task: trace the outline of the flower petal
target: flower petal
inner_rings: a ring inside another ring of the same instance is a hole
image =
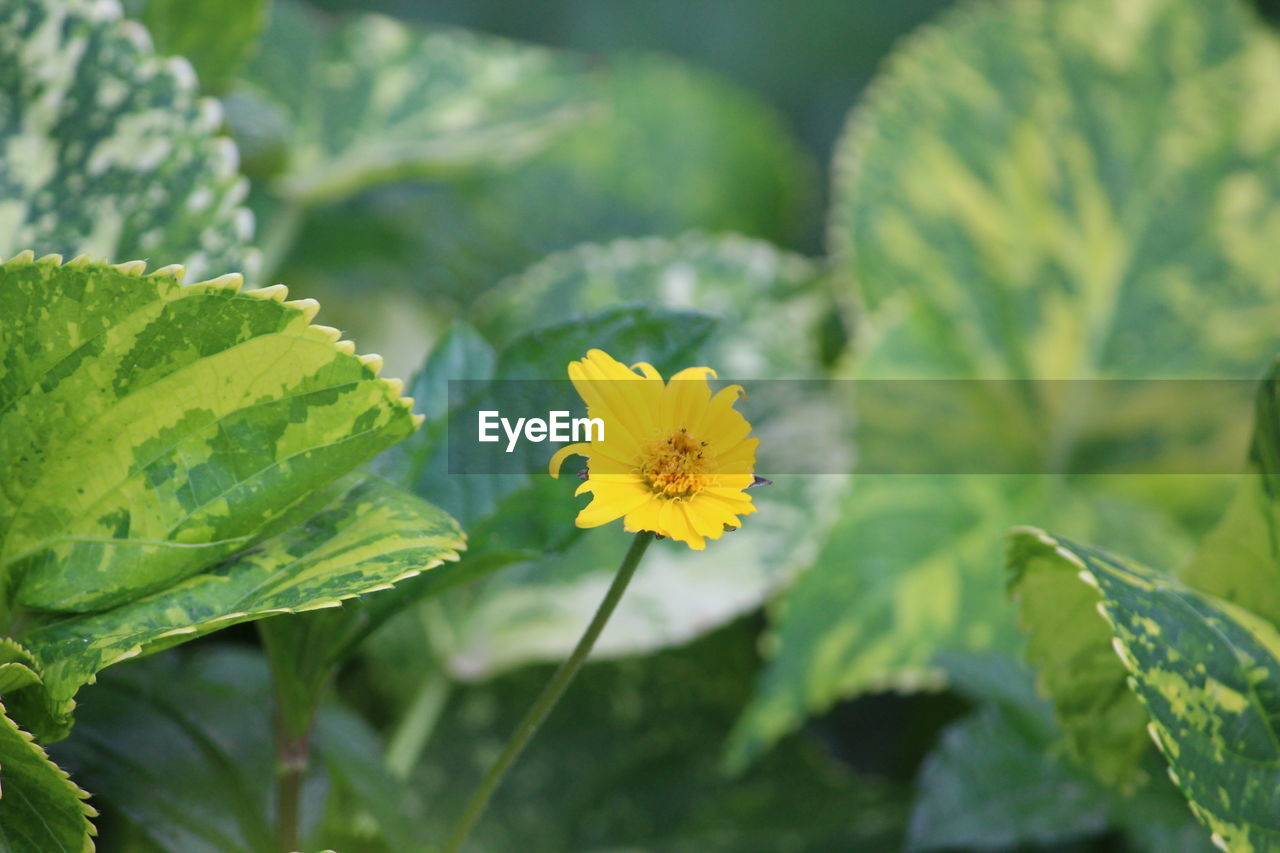
[[[558,478],[565,459],[571,455],[581,455],[589,458],[591,454],[591,445],[586,443],[574,443],[559,448],[552,456],[548,467],[551,478]]]

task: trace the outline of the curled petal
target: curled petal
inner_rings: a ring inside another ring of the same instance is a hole
[[[571,455],[578,455],[589,456],[590,450],[590,445],[586,443],[573,443],[560,448],[554,453],[550,460],[548,468],[552,478],[558,478],[565,459]]]

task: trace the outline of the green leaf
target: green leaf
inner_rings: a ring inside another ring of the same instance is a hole
[[[189,655],[163,655],[109,672],[83,694],[76,730],[54,750],[62,762],[97,791],[120,836],[127,828],[161,851],[172,853],[256,853],[276,849],[273,828],[275,764],[272,737],[272,688],[265,663],[260,654],[243,648],[214,646]],[[330,702],[319,710],[313,740],[313,763],[303,785],[301,827],[308,851],[338,845],[324,836],[331,817],[342,815],[341,825],[352,826],[357,809],[377,805],[364,796],[373,788],[385,799],[379,806],[393,815],[410,811],[400,803],[414,796],[378,771],[382,748],[377,737],[359,718]],[[421,843],[392,846],[400,852],[421,849]],[[370,849],[343,844],[340,850]]]
[[[673,238],[689,230],[734,231],[790,245],[803,230],[810,199],[815,196],[812,165],[777,115],[758,99],[710,75],[665,59],[643,57],[622,59],[582,83],[601,107],[539,152],[512,168],[478,174],[440,186],[397,186],[359,196],[348,203],[315,213],[285,266],[290,273],[337,287],[394,283],[436,298],[447,297],[466,305],[480,293],[551,254],[585,243],[654,235]]]
[[[185,263],[193,276],[244,267],[253,218],[239,206],[246,191],[238,175],[234,145],[216,136],[221,114],[215,102],[197,100],[190,65],[183,59],[160,60],[136,23],[121,20],[117,4],[62,3],[55,0],[12,0],[0,12],[0,135],[6,140],[0,173],[0,255],[7,256],[29,247],[48,252],[109,258],[146,258]]]
[[[1190,801],[1194,812],[1213,832],[1225,850],[1271,849],[1280,830],[1273,803],[1280,772],[1280,736],[1275,723],[1280,707],[1280,635],[1270,623],[1233,604],[1189,588],[1132,561],[1030,528],[1013,533],[1013,549],[1028,559],[1062,562],[1101,596],[1101,610],[1113,632],[1115,650],[1131,676],[1130,685],[1150,715],[1152,735],[1169,763],[1171,776]]]
[[[1099,832],[1107,826],[1106,806],[1072,772],[1033,743],[1005,735],[1010,722],[995,706],[987,706],[946,729],[939,745],[926,762],[919,781],[921,792],[911,819],[910,849],[1004,848],[1020,844],[1048,845]]]
[[[217,94],[225,90],[257,48],[259,37],[265,24],[268,0],[125,0],[126,13],[141,20],[150,33],[160,54],[183,56],[192,63],[204,91]]]
[[[1109,785],[1124,786],[1132,782],[1138,759],[1146,744],[1146,714],[1126,684],[1126,670],[1113,654],[1111,630],[1096,616],[1097,594],[1079,583],[1074,565],[1055,556],[1044,557],[1033,540],[1015,539],[1008,560],[1012,573],[1010,587],[1019,608],[1020,625],[1030,636],[1028,655],[1039,672],[1042,689],[1052,699],[1072,753]],[[1280,598],[1276,592],[1275,511],[1271,494],[1276,470],[1272,451],[1276,446],[1276,367],[1259,390],[1256,428],[1251,455],[1254,472],[1239,479],[1238,490],[1220,522],[1203,540],[1193,559],[1179,574],[1181,581],[1193,588],[1243,606],[1274,623],[1280,619]],[[1179,562],[1174,556],[1142,555],[1150,563],[1177,566]]]
[[[298,526],[229,561],[147,597],[97,614],[67,617],[25,633],[22,638],[44,666],[44,679],[53,703],[65,702],[99,670],[120,660],[156,651],[230,625],[279,613],[293,613],[337,606],[340,601],[390,586],[456,557],[466,541],[456,523],[444,512],[411,495],[375,479],[359,480],[329,507]]]
[[[964,6],[918,34],[899,50],[852,118],[838,149],[830,241],[839,266],[869,312],[868,325],[894,314],[903,317],[919,369],[931,374],[1007,378],[1089,378],[1099,376],[1253,376],[1273,348],[1278,286],[1265,248],[1280,239],[1280,221],[1271,212],[1280,196],[1280,180],[1271,164],[1280,151],[1280,126],[1266,118],[1280,64],[1275,38],[1241,4],[1156,0],[1138,7],[1123,0],[1035,0]]]
[[[1158,853],[1170,853],[1175,850],[1202,853],[1213,848],[1180,794],[1161,774],[1125,796],[1100,785],[1088,770],[1054,752],[1056,733],[1049,705],[1035,695],[1032,674],[1025,666],[1000,655],[946,655],[942,661],[957,691],[979,704],[973,713],[949,726],[921,769],[909,832],[909,849],[996,849],[1046,846],[1111,830],[1123,831],[1133,848]]]
[[[663,306],[669,310],[695,310],[724,319],[713,338],[702,346],[703,357],[714,360],[718,373],[736,379],[812,378],[819,355],[813,330],[819,326],[828,307],[820,286],[820,270],[813,262],[764,242],[735,235],[688,234],[671,240],[652,238],[580,246],[551,256],[509,279],[476,306],[477,325],[499,340],[510,340],[526,329],[599,312],[622,302]]]
[[[728,756],[730,765],[738,769],[811,714],[868,690],[937,687],[945,682],[935,658],[941,652],[1018,651],[1020,643],[1003,591],[1001,537],[1011,524],[1030,518],[1044,518],[1089,536],[1115,537],[1157,559],[1170,559],[1186,547],[1183,535],[1158,514],[1144,507],[1065,487],[1041,476],[860,476],[817,560],[782,596],[775,609],[768,646],[771,658],[756,696],[737,727]]]
[[[29,650],[11,638],[2,638],[0,644],[0,685],[0,692],[3,696],[9,717],[23,730],[34,736],[37,742],[47,744],[64,737],[70,726],[70,708],[58,707],[49,702],[44,680],[42,664]]]
[[[582,117],[585,107],[582,63],[551,51],[447,28],[413,28],[381,15],[357,15],[330,26],[300,3],[282,0],[273,4],[264,42],[269,45],[250,65],[239,95],[274,104],[285,112],[288,124],[288,160],[286,172],[276,178],[278,194],[298,205],[337,200],[370,186],[408,177],[440,178],[478,167],[510,163],[543,146],[548,138]]]
[[[377,362],[356,357],[333,329],[309,323],[318,306],[311,299],[283,303],[283,286],[241,293],[239,275],[183,286],[179,267],[142,276],[142,264],[113,267],[89,262],[60,265],[56,256],[33,263],[27,253],[0,267],[0,310],[6,332],[0,355],[0,466],[6,487],[0,498],[0,567],[16,587],[15,603],[40,610],[101,610],[167,587],[304,519],[318,508],[318,492],[363,461],[414,431],[410,407],[398,397],[399,384],[376,377]]]
[[[1248,473],[1239,479],[1237,492],[1217,525],[1206,537],[1195,557],[1180,575],[1184,582],[1197,589],[1246,607],[1274,624],[1280,625],[1280,366],[1279,362],[1272,365],[1258,389]]]
[[[4,706],[0,704],[0,848],[9,851],[38,851],[52,853],[92,853],[95,847],[91,837],[96,834],[89,820],[98,813],[85,802],[88,795],[72,782],[65,772],[52,762],[44,750],[9,718]]]
[[[1271,208],[1280,188],[1272,163],[1280,150],[1280,125],[1261,120],[1280,61],[1274,40],[1234,4],[1153,0],[1140,6],[1118,0],[1030,0],[964,5],[909,40],[897,51],[854,114],[838,147],[829,240],[842,295],[858,304],[862,347],[849,373],[866,378],[1061,379],[1252,376],[1275,339],[1276,280],[1263,248],[1280,238]],[[975,544],[954,541],[950,527],[910,526],[921,508],[907,503],[877,519],[881,528],[902,530],[899,538],[869,536],[861,546],[851,536],[802,580],[788,599],[806,600],[814,610],[780,606],[780,655],[795,671],[769,676],[759,705],[769,713],[742,731],[780,731],[834,699],[874,685],[912,680],[938,650],[979,648],[1007,634],[1008,617],[998,606],[1003,578],[991,535],[996,520],[1037,515],[1059,527],[1093,523],[1073,519],[1065,497],[1019,509],[1015,490],[981,501],[982,528],[969,526]],[[1111,422],[1133,424],[1122,437],[1090,433],[1090,411],[1065,382],[1023,385],[1023,399],[983,409],[988,438],[1011,433],[1029,441],[1000,443],[1022,471],[1087,471],[1087,459],[1132,449],[1157,462],[1229,437],[1235,427],[1206,406],[1204,427],[1174,435],[1144,399],[1121,400]],[[927,555],[936,580],[917,600],[901,605],[911,578],[923,577],[907,549]],[[1149,492],[1153,507],[1174,506],[1163,483]],[[976,597],[975,607],[955,612],[956,589]],[[865,625],[895,626],[892,636],[862,637]],[[811,638],[787,652],[786,636]],[[919,617],[933,598],[942,612]],[[1115,493],[1130,485],[1094,484]],[[857,604],[834,605],[840,592]]]
[[[1041,691],[1052,699],[1071,754],[1106,784],[1117,787],[1131,786],[1139,759],[1149,743],[1145,729],[1147,715],[1126,683],[1127,673],[1113,653],[1111,632],[1105,622],[1097,617],[1097,594],[1079,581],[1077,568],[1053,555],[1045,556],[1038,544],[1022,537],[1011,541],[1007,559],[1011,571],[1010,590],[1017,605],[1020,627],[1029,634],[1027,656],[1038,672]]]

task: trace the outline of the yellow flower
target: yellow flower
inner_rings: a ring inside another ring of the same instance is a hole
[[[728,386],[713,395],[706,379],[717,375],[708,367],[692,367],[678,372],[665,385],[659,372],[646,362],[627,367],[599,349],[592,349],[583,360],[569,363],[568,375],[588,408],[588,417],[604,421],[603,440],[566,445],[555,453],[549,465],[553,478],[571,453],[589,457],[588,477],[575,494],[592,493],[594,499],[576,517],[577,527],[592,528],[623,517],[626,531],[650,531],[685,543],[698,550],[705,548],[705,538],[718,539],[726,530],[740,527],[740,517],[756,511],[746,490],[752,484],[757,438],[748,438],[751,426],[732,405],[744,394],[741,386]]]

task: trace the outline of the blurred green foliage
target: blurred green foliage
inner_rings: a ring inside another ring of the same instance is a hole
[[[152,58],[144,41],[120,36],[77,66],[73,121],[37,126],[50,83],[11,29],[0,33],[0,120],[58,153],[63,167],[47,175],[16,145],[0,159],[2,185],[35,206],[0,206],[0,248],[143,255],[213,273],[248,264],[325,303],[324,320],[383,354],[427,418],[422,430],[378,458],[359,488],[380,495],[216,568],[208,618],[159,597],[140,604],[156,634],[143,644],[104,615],[45,628],[62,645],[156,652],[171,639],[276,609],[271,587],[235,588],[247,565],[364,572],[387,589],[320,612],[290,615],[107,671],[81,694],[76,727],[53,754],[95,797],[107,853],[253,853],[278,848],[282,733],[314,731],[300,785],[303,850],[429,851],[597,602],[628,536],[617,525],[584,534],[573,527],[575,479],[547,480],[539,453],[513,475],[461,477],[448,469],[449,380],[468,378],[490,396],[508,380],[563,378],[566,363],[594,345],[665,371],[706,363],[734,381],[813,380],[827,405],[751,416],[767,447],[822,454],[831,475],[783,477],[753,495],[761,512],[703,554],[658,542],[588,667],[507,781],[468,850],[788,851],[1013,849],[1199,851],[1209,843],[1144,732],[1151,718],[1184,792],[1204,801],[1214,778],[1225,794],[1197,814],[1234,840],[1263,837],[1265,777],[1221,753],[1259,748],[1276,709],[1209,687],[1150,647],[1226,624],[1233,642],[1194,649],[1231,692],[1254,676],[1229,667],[1230,651],[1246,650],[1272,687],[1272,580],[1273,487],[1250,482],[1177,585],[1073,541],[1096,541],[1156,567],[1179,567],[1222,509],[1226,478],[1087,477],[1089,462],[1139,452],[1146,461],[1182,458],[1238,438],[1205,419],[1177,432],[1143,396],[1122,400],[1126,435],[1088,433],[1088,400],[1037,394],[974,398],[978,430],[1064,476],[856,477],[860,403],[826,382],[854,378],[1056,378],[1255,377],[1276,349],[1275,204],[1280,46],[1244,5],[1196,0],[912,0],[903,3],[439,0],[129,0],[159,53],[185,55],[197,73]],[[402,580],[410,548],[374,555],[341,531],[414,538],[375,511],[417,502],[404,488],[458,518],[470,540],[461,561]],[[6,753],[30,759],[28,791],[58,791],[59,830],[81,837],[74,795],[39,753],[10,736]],[[18,646],[0,656],[0,692],[26,726],[39,665]],[[99,124],[128,136],[154,112],[144,145],[122,146],[105,180],[78,155]],[[1003,572],[1003,531],[1030,522],[1072,538],[1015,538],[1013,576]],[[1112,626],[1097,616],[1098,594],[1076,577],[1084,563],[1100,578]],[[975,423],[938,414],[962,443]],[[121,211],[129,227],[105,234],[102,216]],[[1265,429],[1254,455],[1265,468],[1274,443]],[[69,29],[51,57],[79,49]],[[1112,634],[1137,650],[1116,660]],[[1055,425],[1026,442],[1026,423]]]

